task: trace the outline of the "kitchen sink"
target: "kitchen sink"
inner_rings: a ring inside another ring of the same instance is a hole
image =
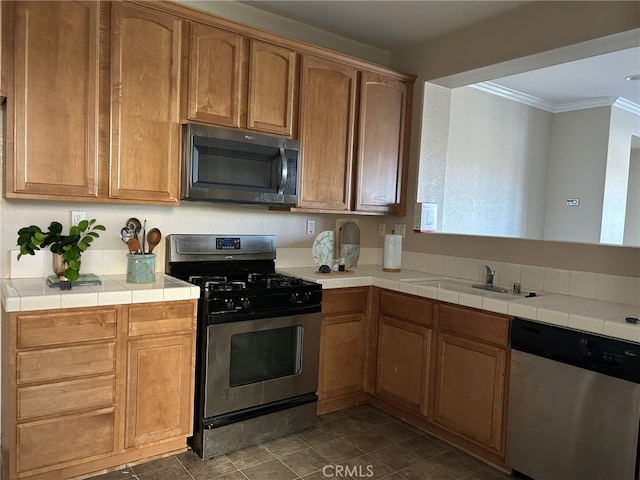
[[[484,289],[472,286],[472,284],[448,279],[417,279],[415,280],[409,280],[408,283],[421,286],[428,286],[446,290],[456,291],[456,292],[476,295],[486,297],[505,299],[524,298],[524,293],[516,294],[509,292],[501,292]]]

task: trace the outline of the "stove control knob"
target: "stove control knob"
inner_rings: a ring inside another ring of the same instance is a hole
[[[292,304],[297,304],[301,303],[301,300],[299,298],[299,294],[297,293],[292,293],[290,297],[289,302]]]
[[[242,301],[242,307],[245,309],[249,309],[250,305],[250,301],[249,298],[244,298],[240,301]]]
[[[311,293],[310,292],[306,292],[303,294],[302,303],[304,304],[308,304],[310,301],[311,297]]]
[[[228,298],[224,300],[225,306],[227,309],[228,310],[233,310],[235,306],[234,304],[234,300],[232,298]]]

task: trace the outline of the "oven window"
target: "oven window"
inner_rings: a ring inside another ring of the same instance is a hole
[[[293,326],[281,328],[233,335],[231,339],[230,372],[230,387],[236,387],[282,377],[299,374],[301,370],[302,350],[302,326]]]

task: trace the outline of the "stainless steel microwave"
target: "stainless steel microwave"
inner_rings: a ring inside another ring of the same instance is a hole
[[[235,203],[292,206],[297,203],[298,189],[299,141],[247,132],[193,124],[186,124],[183,129],[182,198],[188,200],[204,200]]]

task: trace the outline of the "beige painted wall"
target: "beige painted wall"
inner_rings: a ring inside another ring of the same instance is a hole
[[[556,63],[640,44],[640,5],[636,2],[533,2],[494,18],[391,54],[390,65],[395,68],[413,73],[418,76],[414,93],[407,215],[404,221],[412,224],[417,185],[424,82],[430,81],[451,87],[465,85]],[[640,249],[632,247],[618,247],[588,244],[459,235],[409,233],[404,243],[405,250],[562,268],[640,277]]]

